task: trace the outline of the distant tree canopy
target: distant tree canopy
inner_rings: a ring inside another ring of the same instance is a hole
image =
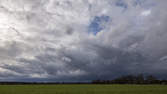
[[[167,84],[167,80],[159,80],[155,77],[152,75],[145,76],[142,74],[138,74],[140,75],[132,75],[122,76],[112,80],[93,80],[92,83],[95,84]]]
[[[30,84],[30,85],[33,84],[46,84],[50,85],[55,84],[160,84],[167,85],[167,80],[160,80],[155,77],[156,76],[150,75],[145,75],[145,76],[142,74],[138,74],[140,75],[129,75],[123,76],[110,80],[94,80],[91,82],[0,82],[0,85],[9,85],[7,84],[11,85]]]

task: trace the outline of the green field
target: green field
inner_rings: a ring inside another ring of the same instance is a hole
[[[167,86],[163,85],[0,85],[0,94],[167,94]]]

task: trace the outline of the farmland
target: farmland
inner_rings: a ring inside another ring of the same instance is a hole
[[[89,84],[91,85],[0,85],[0,94],[167,94],[167,86],[165,85],[93,85]]]

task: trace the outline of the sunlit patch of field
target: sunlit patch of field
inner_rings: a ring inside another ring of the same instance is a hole
[[[0,94],[167,94],[167,86],[165,85],[0,85]]]

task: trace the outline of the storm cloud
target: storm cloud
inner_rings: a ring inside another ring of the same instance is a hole
[[[167,78],[167,25],[167,11],[166,0],[0,0],[0,80],[3,81],[44,81],[87,81],[97,79],[111,79],[120,75],[141,73],[146,74],[152,74],[156,75],[160,78]]]

